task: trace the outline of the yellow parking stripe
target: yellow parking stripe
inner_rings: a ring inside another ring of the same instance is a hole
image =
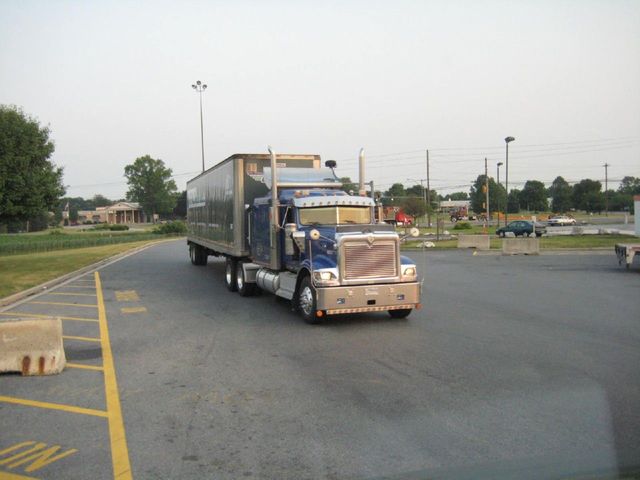
[[[103,367],[99,366],[84,364],[79,364],[66,362],[66,367],[73,368],[90,370],[99,371],[103,371]]]
[[[95,342],[99,343],[102,341],[98,338],[85,337],[79,336],[63,335],[62,338],[65,339],[72,340],[76,340],[90,342]]]
[[[125,314],[138,313],[143,313],[147,312],[147,311],[146,307],[123,307],[121,308],[120,309],[121,313]]]
[[[80,293],[59,292],[58,292],[53,292],[46,294],[48,295],[67,296],[79,296],[96,297],[96,294]]]
[[[5,396],[0,395],[0,402],[15,404],[19,405],[28,406],[46,409],[59,410],[74,413],[96,416],[105,418],[108,417],[107,412],[99,410],[85,408],[68,405],[51,403]]]
[[[39,480],[34,477],[32,477],[21,475],[5,472],[0,472],[0,480]]]
[[[19,311],[12,311],[11,313],[5,312],[0,312],[0,315],[7,316],[15,317],[37,318],[51,318],[53,315],[48,315],[31,313]],[[98,319],[94,319],[82,317],[78,317],[62,316],[55,315],[54,317],[63,320],[75,321],[92,322],[98,322]]]
[[[110,342],[104,300],[99,272],[94,272],[94,276],[96,287],[100,329],[102,342],[102,355],[103,359],[105,388],[113,469],[115,479],[131,480],[132,476],[124,425],[121,408],[113,357]]]
[[[116,291],[115,294],[117,302],[134,301],[138,301],[140,300],[138,295],[136,291],[134,290],[129,290],[125,291]]]
[[[29,304],[51,305],[64,306],[80,307],[93,308],[97,308],[97,305],[89,304],[79,304],[71,303],[55,302],[33,301],[31,302],[26,302]]]

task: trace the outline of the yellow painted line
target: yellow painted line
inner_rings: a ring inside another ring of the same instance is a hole
[[[0,472],[0,480],[39,480],[34,477],[32,477],[21,475],[5,472]]]
[[[116,291],[115,293],[116,299],[118,302],[129,301],[138,301],[140,300],[138,295],[136,291],[134,290],[128,290],[126,291]]]
[[[123,307],[119,310],[124,314],[139,313],[143,313],[147,312],[147,311],[146,307]]]
[[[5,312],[0,312],[0,315],[7,316],[15,317],[40,318],[50,318],[53,316],[51,315],[37,314],[25,312],[17,311],[12,311],[11,313]],[[60,316],[56,315],[52,317],[59,318],[62,320],[77,321],[89,322],[93,322],[97,323],[99,320],[90,318],[80,317]]]
[[[73,368],[90,370],[99,371],[103,371],[103,367],[94,365],[82,364],[71,363],[67,362],[65,367]]]
[[[33,301],[31,302],[26,302],[29,304],[50,305],[65,306],[80,307],[93,308],[97,308],[97,305],[91,304],[79,304],[71,303],[55,302]]]
[[[96,294],[80,293],[57,292],[52,292],[47,294],[48,295],[67,296],[81,296],[92,297],[96,297]]]
[[[99,410],[85,408],[62,404],[50,403],[5,396],[0,395],[0,402],[15,404],[19,405],[28,406],[46,409],[65,411],[67,412],[95,416],[107,418],[108,416],[107,412]]]
[[[128,480],[132,479],[132,475],[120,402],[113,357],[110,342],[104,300],[99,272],[94,272],[96,287],[100,329],[102,342],[102,353],[104,369],[104,377],[110,439],[114,479],[121,479]]]
[[[87,337],[79,336],[63,335],[62,338],[65,339],[72,340],[76,340],[90,342],[100,342],[102,341],[98,338]]]

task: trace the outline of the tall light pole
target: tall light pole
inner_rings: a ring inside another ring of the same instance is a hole
[[[505,212],[505,227],[508,223],[508,175],[509,169],[508,170],[509,147],[509,143],[515,140],[515,138],[510,136],[505,138],[506,149],[505,182],[505,189],[507,197]]]
[[[202,98],[202,94],[207,87],[207,85],[202,83],[200,80],[197,80],[196,84],[192,84],[192,88],[199,93],[200,107],[200,112],[201,134],[201,142],[202,164],[202,171],[206,170],[205,169],[204,154],[203,130],[203,121]]]
[[[605,169],[605,215],[608,216],[608,168],[611,164],[606,163],[603,165]]]
[[[496,167],[497,165],[497,190],[496,195],[497,193],[496,200],[498,204],[497,206],[496,206],[498,210],[497,225],[499,229],[500,226],[500,219],[499,212],[500,208],[499,201],[499,189],[500,185],[499,176],[499,170],[501,165],[502,167],[503,163],[504,162],[497,162]]]

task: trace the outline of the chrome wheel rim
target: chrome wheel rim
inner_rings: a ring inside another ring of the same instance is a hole
[[[226,267],[225,278],[227,285],[231,285],[232,283],[231,267],[230,263],[227,263]]]
[[[238,264],[237,269],[236,282],[238,289],[238,290],[242,290],[243,286],[243,275],[242,266]]]
[[[305,315],[310,316],[312,312],[313,308],[313,294],[310,287],[307,286],[306,285],[299,295],[299,305],[301,310]]]

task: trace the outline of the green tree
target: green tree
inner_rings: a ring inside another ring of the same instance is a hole
[[[629,195],[636,195],[640,194],[640,177],[626,176],[622,178],[618,191],[621,193]]]
[[[533,180],[529,180],[525,184],[520,196],[519,202],[521,207],[525,207],[529,211],[533,211],[537,212],[542,211],[547,211],[548,207],[547,198],[547,192],[543,182]]]
[[[147,214],[166,214],[171,212],[176,203],[177,186],[172,178],[172,170],[166,167],[163,161],[159,159],[153,159],[148,155],[136,159],[133,164],[125,166],[125,174],[129,188],[126,199],[138,202]]]
[[[112,205],[114,202],[100,194],[95,194],[92,199],[93,204],[94,208],[108,206]]]
[[[11,231],[12,226],[31,219],[42,218],[43,214],[54,209],[59,199],[65,192],[62,182],[63,170],[52,163],[50,158],[54,151],[54,145],[49,136],[50,132],[48,127],[41,127],[38,121],[28,116],[16,107],[0,105],[0,224],[6,224]]]
[[[405,199],[402,203],[402,207],[405,214],[415,218],[425,215],[427,211],[427,207],[425,203],[423,198],[415,196],[411,196]]]
[[[479,175],[471,188],[469,198],[471,201],[471,210],[477,213],[484,213],[486,209],[485,175]],[[493,211],[503,210],[506,202],[506,193],[503,186],[496,183],[492,177],[489,177],[489,208]]]
[[[460,200],[468,200],[469,196],[467,192],[462,191],[460,192],[456,192],[449,194],[447,194],[444,198],[444,200],[455,200],[453,201]]]
[[[520,213],[520,197],[521,191],[517,189],[512,189],[508,195],[508,213]]]
[[[351,177],[341,177],[340,180],[342,184],[342,190],[348,193],[353,192],[356,196],[358,193],[358,185],[353,182],[350,178]]]
[[[400,206],[404,200],[404,197],[406,197],[406,192],[404,186],[400,183],[394,183],[384,194],[383,201],[383,205],[387,206],[391,205],[396,206]]]
[[[179,218],[186,218],[187,214],[187,193],[185,189],[177,196],[176,205],[173,210],[173,216]]]
[[[569,211],[572,206],[572,187],[566,182],[562,176],[558,176],[553,182],[549,190],[552,201],[551,207],[552,211],[561,213]]]
[[[572,198],[575,208],[589,212],[600,212],[604,210],[605,204],[604,196],[601,190],[602,186],[601,182],[588,179],[584,179],[574,186]]]

